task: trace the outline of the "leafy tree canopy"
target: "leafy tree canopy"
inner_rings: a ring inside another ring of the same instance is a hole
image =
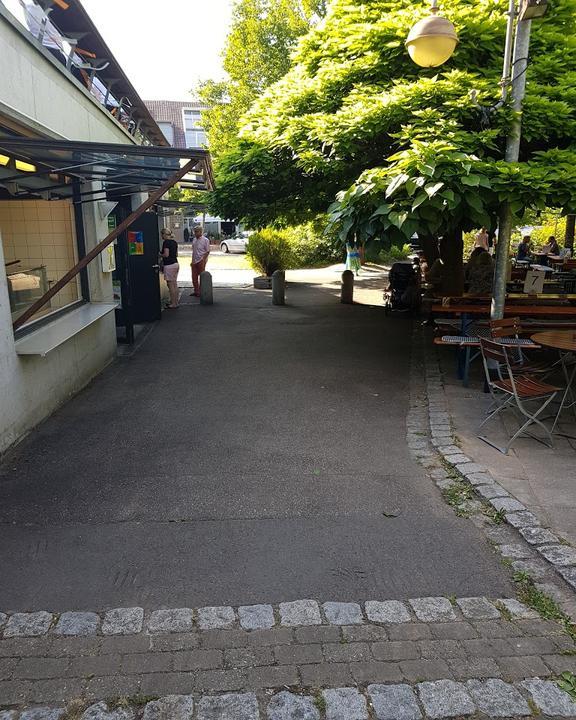
[[[429,12],[427,4],[403,0],[332,0],[326,19],[300,41],[292,68],[257,100],[243,119],[239,139],[221,159],[216,176],[215,208],[224,216],[241,217],[255,226],[324,211],[338,192],[338,200],[331,209],[333,219],[341,228],[343,237],[356,231],[364,238],[383,237],[385,244],[401,242],[415,231],[436,236],[490,224],[503,198],[511,201],[518,218],[528,208],[560,207],[565,211],[576,207],[576,0],[551,0],[547,17],[533,22],[520,163],[502,162],[506,136],[512,117],[510,107],[498,103],[507,7],[505,0],[442,0],[442,13],[454,23],[460,40],[455,54],[442,68],[423,70],[413,64],[403,45],[411,25]]]
[[[210,108],[203,113],[203,123],[207,131],[211,152],[216,158],[233,143],[237,136],[239,119],[267,87],[285,75],[290,66],[292,52],[298,39],[308,31],[312,22],[325,12],[324,0],[236,0],[233,10],[231,28],[224,51],[224,68],[228,76],[227,80],[219,81],[209,80],[201,83],[197,91],[199,99]]]

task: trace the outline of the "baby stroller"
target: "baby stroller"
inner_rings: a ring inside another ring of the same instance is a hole
[[[388,315],[392,311],[397,311],[414,313],[419,310],[421,303],[421,296],[417,272],[412,264],[408,262],[396,262],[392,266],[389,272],[389,284],[388,289],[384,292],[385,308],[385,313]]]

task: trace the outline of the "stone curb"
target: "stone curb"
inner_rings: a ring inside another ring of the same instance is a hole
[[[46,636],[77,637],[178,634],[182,633],[240,629],[248,631],[266,630],[276,627],[383,625],[407,623],[437,623],[464,620],[491,620],[500,618],[502,605],[508,607],[508,613],[514,619],[524,619],[535,616],[531,610],[515,600],[506,598],[488,599],[484,597],[448,599],[444,597],[424,597],[405,600],[370,600],[363,603],[337,602],[320,603],[313,599],[297,600],[276,605],[265,604],[235,608],[229,606],[219,607],[163,609],[146,612],[141,607],[112,609],[102,613],[88,612],[65,612],[60,614],[41,611],[26,613],[0,613],[0,639],[30,638]]]
[[[479,713],[489,717],[531,717],[536,709],[545,715],[560,718],[575,718],[576,703],[553,682],[534,677],[514,684],[495,679],[472,679],[462,682],[445,679],[414,684],[371,684],[367,686],[329,688],[317,691],[288,688],[276,693],[272,690],[257,694],[251,692],[216,695],[169,695],[143,702],[137,698],[124,698],[122,703],[109,704],[105,701],[86,703],[75,711],[74,717],[80,720],[260,720],[391,720],[416,720],[464,717]],[[37,706],[19,710],[0,710],[0,720],[65,720],[66,708]]]
[[[471,485],[477,495],[490,504],[496,512],[502,515],[507,524],[519,532],[523,540],[530,544],[547,564],[556,571],[572,590],[576,590],[576,549],[562,541],[549,530],[541,526],[539,519],[497,482],[488,470],[464,454],[458,446],[442,380],[442,374],[436,354],[433,358],[428,357],[426,345],[422,344],[425,356],[424,365],[428,407],[426,418],[430,431],[430,442],[438,456]],[[408,429],[408,440],[409,446],[415,436],[409,424]],[[534,569],[529,565],[519,565],[517,569],[524,569],[529,572]],[[442,478],[438,476],[435,480],[442,490]],[[417,457],[423,450],[412,451]]]

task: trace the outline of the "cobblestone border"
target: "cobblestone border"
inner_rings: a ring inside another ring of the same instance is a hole
[[[202,631],[242,629],[248,631],[267,630],[277,627],[341,626],[452,622],[467,620],[479,621],[502,619],[526,620],[539,618],[534,611],[513,598],[490,599],[483,597],[456,598],[452,601],[444,597],[424,597],[406,600],[371,600],[361,604],[353,602],[319,602],[311,599],[297,600],[276,605],[266,604],[239,607],[223,606],[218,607],[163,609],[146,612],[140,607],[111,609],[103,613],[70,611],[60,614],[43,611],[25,613],[1,614],[0,623],[2,639],[34,638],[46,636],[75,637],[134,635],[142,634],[151,636]]]
[[[342,687],[307,693],[285,690],[275,693],[230,693],[219,695],[172,695],[151,699],[125,698],[120,702],[75,703],[67,708],[37,706],[24,709],[0,711],[0,720],[113,720],[280,720],[416,720],[466,717],[480,713],[489,718],[527,717],[539,713],[559,718],[575,718],[576,704],[555,683],[535,677],[516,683],[507,683],[499,679],[470,680],[462,682],[446,679],[410,684],[371,684],[365,687]]]
[[[471,486],[481,501],[490,505],[517,534],[517,541],[511,544],[509,540],[496,544],[502,555],[510,560],[514,569],[524,571],[533,576],[535,580],[539,580],[537,564],[531,560],[535,551],[565,582],[572,592],[576,590],[576,549],[561,540],[548,529],[541,526],[539,519],[497,482],[488,470],[463,453],[459,446],[447,400],[438,359],[434,349],[429,348],[421,331],[417,330],[414,335],[414,357],[412,381],[424,377],[424,387],[413,394],[407,432],[408,444],[412,453],[420,463],[429,469],[433,478],[440,489],[446,489],[451,482],[445,470],[438,466],[437,458]],[[563,594],[558,588],[547,586],[548,594]]]

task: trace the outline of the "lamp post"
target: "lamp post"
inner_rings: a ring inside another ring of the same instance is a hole
[[[506,143],[505,161],[518,162],[521,134],[521,111],[525,92],[531,24],[531,19],[544,16],[547,9],[547,0],[521,0],[517,23],[516,18],[517,13],[516,0],[509,0],[509,6],[501,85],[501,101],[505,101],[510,93],[514,116]],[[438,16],[437,0],[432,0],[432,16],[420,21],[413,26],[406,41],[408,51],[413,61],[423,67],[433,67],[443,64],[452,55],[457,43],[457,37],[453,25],[447,20]],[[491,318],[496,319],[503,318],[506,290],[510,239],[512,231],[512,213],[510,203],[504,202],[500,208],[498,242],[496,256],[493,295],[491,307]]]

